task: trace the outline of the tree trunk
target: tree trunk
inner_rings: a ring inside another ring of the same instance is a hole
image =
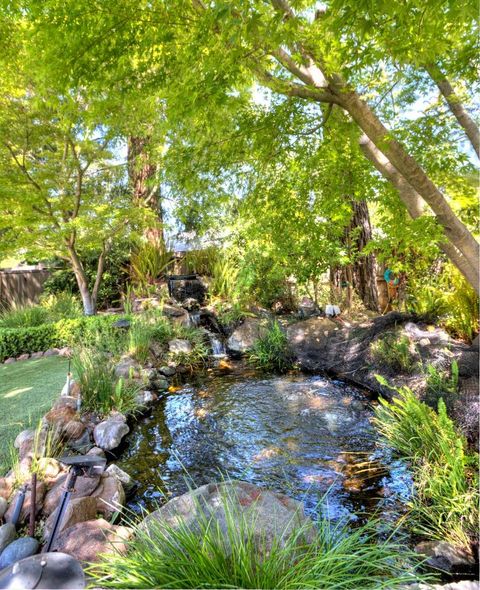
[[[163,216],[161,202],[160,188],[156,182],[157,166],[152,161],[148,148],[150,141],[150,137],[145,137],[131,136],[128,140],[128,152],[127,157],[129,178],[133,199],[138,206],[150,208],[154,212],[158,222],[155,227],[150,227],[145,231],[145,235],[149,241],[157,243],[164,244],[164,238],[162,226],[163,222]]]
[[[363,152],[385,178],[390,181],[397,190],[411,217],[414,219],[418,218],[423,212],[421,196],[415,190],[395,168],[384,154],[365,135],[360,138],[360,146]],[[478,294],[480,290],[480,275],[478,265],[472,266],[462,253],[449,241],[443,241],[436,244],[459,270],[465,278],[474,288]]]
[[[87,277],[82,263],[73,244],[68,243],[67,248],[70,260],[77,282],[84,310],[84,315],[89,316],[96,314],[96,298],[93,298],[89,290]],[[98,279],[98,287],[100,284],[101,278],[103,274],[103,264],[102,267],[102,273],[99,277],[97,273],[96,284]]]
[[[435,83],[446,101],[450,110],[457,120],[457,121],[464,130],[477,156],[480,157],[480,132],[478,127],[465,108],[462,102],[456,94],[449,81],[436,64],[431,64],[426,67],[427,72]]]

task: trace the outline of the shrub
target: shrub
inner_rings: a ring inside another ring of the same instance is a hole
[[[269,371],[285,372],[293,367],[293,357],[288,345],[287,338],[279,323],[275,321],[269,325],[268,330],[264,336],[257,340],[247,356],[248,362],[257,368],[262,370]]]
[[[49,321],[49,314],[48,310],[40,306],[33,306],[25,306],[13,307],[7,310],[2,311],[0,315],[0,328],[26,328],[39,326]]]
[[[390,334],[372,343],[370,347],[371,355],[376,363],[387,366],[390,370],[407,373],[411,373],[417,364],[415,358],[415,350],[414,346],[406,335],[400,336],[394,334]]]
[[[116,379],[114,367],[109,358],[104,354],[89,348],[83,348],[76,351],[73,356],[73,368],[80,384],[82,409],[93,411],[105,415],[114,410],[124,413],[128,413],[134,411],[136,407],[135,397],[138,392],[138,387],[121,379]]]
[[[427,387],[424,400],[427,405],[434,409],[438,407],[438,402],[440,398],[444,401],[447,409],[450,414],[453,410],[453,406],[458,396],[458,385],[459,375],[457,362],[454,359],[449,372],[436,369],[433,365],[429,364],[426,368],[427,376],[426,383]]]
[[[43,324],[43,325],[27,328],[0,328],[0,362],[10,357],[16,357],[22,354],[46,350],[50,348],[62,345],[62,341],[59,337],[55,324]]]
[[[194,528],[180,522],[173,526],[166,521],[154,520],[149,523],[149,530],[137,525],[133,539],[127,542],[127,555],[114,554],[106,556],[97,564],[90,566],[88,572],[98,587],[127,588],[260,588],[294,589],[301,588],[319,588],[331,590],[397,588],[412,582],[433,578],[417,575],[415,571],[418,559],[414,552],[392,539],[378,540],[377,521],[351,530],[341,524],[334,525],[324,517],[313,531],[305,525],[289,536],[274,539],[270,551],[265,550],[266,539],[259,536],[254,523],[225,498],[224,507],[226,517],[223,526],[213,516],[201,518]],[[305,539],[308,534],[312,540],[309,544]]]
[[[68,319],[81,317],[83,314],[82,306],[78,297],[68,292],[61,292],[54,294],[46,295],[41,298],[41,307],[47,310],[49,319],[54,322],[63,319]]]
[[[203,249],[187,251],[183,259],[184,266],[187,274],[194,273],[206,276],[212,276],[214,271],[214,265],[219,258],[221,253],[216,246],[210,246]]]
[[[130,260],[130,275],[132,284],[140,293],[148,295],[150,287],[154,287],[161,275],[167,272],[172,262],[172,253],[168,250],[166,246],[160,243],[145,242],[138,247],[132,254]]]
[[[396,389],[397,394],[391,403],[380,398],[380,405],[376,408],[374,423],[386,444],[411,461],[413,467],[414,495],[410,505],[410,517],[407,521],[415,532],[432,538],[446,540],[469,549],[471,543],[477,536],[479,494],[478,489],[478,454],[467,454],[465,439],[456,429],[452,421],[447,414],[445,404],[441,398],[438,403],[438,413],[417,399],[411,390],[407,388]],[[382,384],[388,385],[383,378],[378,378]]]

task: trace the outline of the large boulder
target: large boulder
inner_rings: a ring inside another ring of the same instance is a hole
[[[127,547],[126,542],[132,537],[133,531],[127,527],[113,525],[103,519],[96,519],[78,523],[64,530],[55,540],[52,550],[67,553],[82,562],[89,563],[99,561],[102,555],[116,553],[114,552],[124,553]]]
[[[123,356],[115,367],[115,376],[118,378],[129,379],[138,376],[140,368],[137,362],[131,357],[127,356]]]
[[[426,541],[418,544],[415,548],[416,552],[427,557],[426,563],[432,567],[442,570],[449,573],[469,572],[475,565],[475,559],[472,553],[468,552],[445,541]]]
[[[304,513],[303,504],[282,494],[260,488],[252,484],[240,481],[230,481],[226,482],[207,484],[171,500],[145,518],[141,526],[151,534],[158,525],[164,523],[169,527],[177,528],[185,526],[192,530],[198,530],[202,523],[211,518],[217,523],[224,534],[227,552],[231,550],[228,539],[227,518],[233,518],[246,525],[246,530],[254,530],[254,541],[259,551],[269,551],[275,541],[281,543],[302,526],[305,532],[305,541],[311,539],[314,533],[313,523]]]
[[[123,437],[128,433],[130,429],[126,423],[126,418],[120,414],[111,417],[95,426],[93,434],[96,446],[97,446],[104,450],[113,450],[119,446]]]
[[[10,523],[7,523],[0,526],[0,553],[15,539],[16,535],[16,530],[14,525]]]
[[[329,343],[329,336],[339,329],[338,324],[331,320],[326,318],[311,318],[306,320],[292,324],[287,329],[287,338],[290,347],[299,360],[308,363],[311,354],[326,350]]]
[[[92,498],[95,498],[97,505],[97,511],[101,513],[105,518],[109,518],[122,509],[125,503],[126,497],[122,483],[117,477],[104,473],[102,476],[99,484],[92,494]]]
[[[64,491],[64,485],[67,478],[67,473],[58,478],[55,484],[45,497],[43,508],[43,512],[48,516],[55,510],[59,503]],[[76,480],[75,485],[75,489],[71,494],[70,498],[72,499],[90,496],[97,487],[100,481],[100,476],[89,477],[79,476]]]
[[[170,353],[177,354],[183,353],[184,354],[189,354],[192,352],[193,348],[192,344],[188,340],[175,338],[169,341],[168,345]]]
[[[87,497],[74,498],[70,500],[64,513],[58,532],[59,533],[72,526],[78,523],[94,519],[97,515],[97,499],[88,495]],[[46,520],[43,533],[45,541],[49,539],[56,518],[58,513],[59,507],[57,507]]]
[[[227,348],[231,353],[239,355],[243,354],[251,350],[255,343],[266,334],[267,328],[264,321],[259,318],[247,317],[233,332],[227,340]]]

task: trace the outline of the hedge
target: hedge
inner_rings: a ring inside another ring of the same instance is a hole
[[[0,328],[0,363],[10,357],[16,357],[22,354],[43,351],[53,347],[72,346],[79,344],[96,346],[107,351],[115,352],[121,348],[125,332],[112,326],[112,324],[121,318],[115,315],[103,315],[60,320],[56,323],[24,328]]]

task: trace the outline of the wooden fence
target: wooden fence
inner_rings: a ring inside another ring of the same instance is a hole
[[[43,289],[43,284],[50,275],[50,271],[43,269],[10,269],[0,271],[0,307],[21,306],[34,303],[37,301]]]

